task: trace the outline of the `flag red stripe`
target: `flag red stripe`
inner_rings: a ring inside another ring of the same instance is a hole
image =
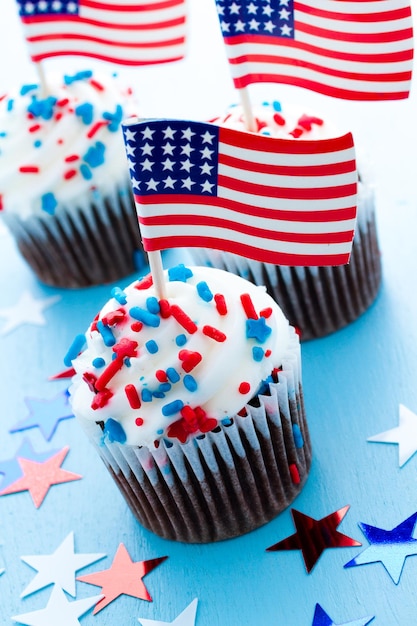
[[[198,238],[191,236],[165,237],[149,239],[143,238],[142,242],[146,251],[155,251],[179,247],[185,248],[194,247],[203,247],[219,249],[264,262],[280,265],[297,266],[309,266],[342,265],[348,263],[350,255],[349,253],[322,255],[318,254],[302,255],[275,252],[257,248],[249,245],[226,240],[199,235]]]
[[[345,22],[352,21],[350,22],[370,23],[390,21],[400,20],[410,17],[411,13],[410,7],[404,7],[393,10],[378,12],[367,13],[361,14],[360,12],[356,13],[352,13],[331,11],[327,11],[317,7],[306,5],[300,2],[295,2],[295,10],[303,13],[337,21],[342,20]],[[377,2],[380,0],[374,0]]]
[[[346,208],[323,210],[298,211],[281,209],[269,209],[246,204],[232,200],[211,196],[191,195],[184,195],[157,194],[145,196],[135,195],[135,200],[138,205],[161,205],[161,208],[165,204],[185,204],[190,202],[194,205],[206,205],[223,208],[235,211],[244,215],[251,215],[263,219],[273,219],[298,222],[329,222],[354,219],[356,215],[356,206],[351,206]]]
[[[87,57],[98,59],[98,60],[113,63],[118,63],[127,66],[135,66],[160,64],[161,62],[166,63],[175,62],[183,59],[184,55],[169,58],[164,56],[163,60],[159,59],[147,60],[140,61],[136,59],[132,60],[126,58],[118,59],[113,56],[109,56],[96,52],[89,52]],[[85,57],[86,53],[83,51],[79,51],[71,49],[66,50],[62,49],[63,50],[46,52],[36,55],[31,55],[32,61],[36,63],[46,58],[71,55],[72,56],[80,56]]]
[[[360,63],[381,64],[408,61],[413,59],[413,48],[392,52],[382,52],[378,54],[360,54],[322,48],[303,42],[287,39],[278,40],[266,36],[258,35],[249,36],[245,35],[231,37],[225,37],[224,40],[227,45],[231,47],[244,44],[256,49],[256,44],[262,45],[273,46],[280,48],[296,49],[324,57]],[[238,57],[230,58],[229,63],[234,64],[257,55],[247,54]],[[262,57],[268,55],[259,55]]]
[[[413,34],[412,28],[408,28],[396,31],[391,31],[383,33],[346,33],[339,30],[335,31],[317,27],[295,20],[294,25],[295,31],[302,32],[321,38],[330,40],[334,38],[338,40],[353,43],[386,43],[406,40],[411,38]]]
[[[276,175],[308,177],[313,176],[326,176],[342,174],[355,171],[355,161],[350,160],[338,163],[334,163],[321,165],[309,165],[308,169],[297,166],[275,165],[250,162],[250,171]],[[219,154],[219,164],[242,169],[246,169],[248,165],[247,161],[239,158],[224,154]]]
[[[323,188],[316,187],[308,188],[286,188],[260,184],[251,183],[244,180],[239,180],[223,175],[219,175],[218,180],[219,184],[232,190],[243,192],[257,196],[296,200],[321,200],[351,196],[356,193],[356,183],[347,184],[334,187],[332,186],[327,186]]]
[[[404,99],[408,98],[409,92],[407,91],[387,92],[383,91],[377,92],[370,92],[345,89],[334,87],[314,81],[298,77],[279,74],[258,74],[252,73],[234,79],[235,88],[240,89],[254,83],[275,83],[291,85],[306,88],[311,90],[329,96],[349,100],[377,101],[382,100],[389,100]]]
[[[336,232],[315,233],[311,233],[276,231],[252,226],[226,219],[219,218],[208,215],[188,215],[158,215],[150,217],[139,217],[139,223],[148,226],[167,226],[182,225],[204,227],[213,227],[224,228],[234,232],[238,232],[253,237],[261,237],[271,241],[282,241],[296,243],[319,244],[327,244],[346,243],[352,241],[354,230],[348,230]]]
[[[183,0],[163,0],[159,3],[139,4],[134,5],[132,4],[121,5],[119,4],[115,5],[114,3],[109,4],[105,2],[98,2],[91,0],[82,0],[81,5],[82,7],[86,7],[97,10],[103,10],[108,11],[137,13],[142,12],[147,12],[168,9],[176,6],[180,6],[183,2]]]
[[[109,21],[109,23],[88,18],[81,18],[74,15],[65,16],[65,19],[56,15],[42,16],[42,21],[35,16],[27,17],[22,17],[22,22],[26,24],[35,24],[40,21],[44,22],[68,23],[72,23],[76,25],[80,23],[110,30],[127,31],[131,30],[135,32],[142,31],[149,31],[175,27],[176,26],[185,25],[186,19],[184,15],[173,19],[155,23],[141,24],[132,23],[126,24],[117,24]],[[27,41],[33,42],[40,41],[48,37],[52,39],[57,38],[61,38],[61,34],[51,34],[40,36],[31,36],[27,37]],[[71,34],[74,38],[76,33]],[[89,40],[93,41],[92,36]]]
[[[59,35],[59,40],[87,41],[92,43],[96,43],[118,48],[151,49],[156,47],[161,48],[166,47],[170,47],[174,45],[180,45],[184,43],[185,39],[184,37],[170,40],[162,41],[143,42],[141,43],[135,42],[131,43],[127,42],[118,42],[111,40],[90,36],[81,35],[76,33],[63,33]],[[37,37],[28,37],[27,42],[36,42],[52,40],[56,40],[56,35],[45,35]]]

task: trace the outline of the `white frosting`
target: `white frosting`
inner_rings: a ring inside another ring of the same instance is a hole
[[[156,295],[155,288],[136,289],[137,281],[123,291],[127,303],[122,304],[113,297],[101,310],[98,319],[108,321],[109,313],[122,309],[126,314],[122,321],[110,326],[117,347],[123,337],[138,343],[137,354],[129,359],[130,366],[122,365],[105,385],[112,395],[102,408],[90,408],[96,394],[83,379],[83,375],[99,378],[111,362],[115,353],[112,347],[106,346],[94,323],[86,333],[87,348],[72,361],[76,372],[70,391],[74,414],[83,419],[106,422],[110,418],[122,426],[126,443],[153,448],[155,440],[172,435],[166,431],[172,423],[182,420],[181,406],[201,407],[207,417],[218,421],[237,414],[258,391],[263,381],[281,364],[289,342],[289,325],[281,310],[264,289],[222,270],[200,267],[191,267],[192,275],[184,281],[166,279],[167,299],[171,307],[177,304],[196,325],[195,333],[185,329],[175,316],[154,313],[152,318],[157,326],[144,324],[139,333],[135,328],[132,307],[153,310]],[[215,298],[201,296],[195,286],[200,282],[206,283],[212,295],[223,294],[227,309],[225,315]],[[257,315],[269,309],[266,317],[248,321],[248,313],[241,301],[241,294],[249,294]],[[141,398],[141,408],[132,408],[125,390],[126,385],[133,385]],[[183,350],[203,356],[200,362],[193,364],[189,372],[185,371]],[[205,326],[217,329],[226,336],[221,342],[204,333]],[[161,383],[156,374],[168,371],[168,384]],[[178,408],[166,416],[166,405],[174,406],[171,402],[178,402]],[[259,337],[247,337],[248,324],[256,336],[261,329]],[[150,392],[158,392],[147,402],[146,394]],[[184,345],[178,344],[178,338],[187,340]],[[162,397],[157,397],[160,390],[165,390]],[[173,371],[179,379],[172,380]],[[141,425],[137,425],[136,419],[141,418]]]
[[[63,78],[47,74],[47,94],[43,93],[38,85],[26,86],[17,92],[8,94],[0,100],[0,205],[4,212],[16,213],[23,219],[34,213],[53,213],[58,205],[75,202],[87,194],[99,192],[105,194],[117,184],[127,179],[127,164],[120,125],[122,119],[137,113],[135,104],[129,89],[121,85],[115,76],[108,74],[98,74],[87,71]],[[36,172],[22,172],[22,168],[36,168]]]

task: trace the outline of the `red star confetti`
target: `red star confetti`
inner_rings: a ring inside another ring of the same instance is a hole
[[[401,404],[399,406],[399,423],[398,427],[393,428],[368,438],[367,441],[381,443],[391,443],[398,444],[399,462],[399,466],[402,467],[417,451],[417,415]]]
[[[361,543],[337,531],[336,529],[343,519],[350,507],[348,505],[319,520],[317,520],[293,509],[291,511],[295,527],[297,532],[289,537],[267,548],[267,551],[301,550],[308,574],[312,569],[321,555],[326,548],[347,547],[361,546]]]
[[[68,601],[63,590],[59,587],[55,587],[51,594],[48,604],[44,609],[38,610],[28,613],[15,616],[11,618],[14,621],[27,626],[45,626],[49,625],[72,626],[79,626],[80,623],[78,618],[86,614],[96,603],[102,597],[98,595],[76,601]]]
[[[51,486],[81,479],[82,476],[60,468],[69,451],[68,445],[50,458],[42,462],[33,461],[28,459],[19,458],[18,461],[22,471],[22,477],[11,484],[5,489],[0,492],[0,496],[8,495],[28,490],[37,509],[43,502]]]
[[[75,578],[75,573],[79,570],[105,557],[105,554],[84,554],[75,552],[74,543],[74,534],[72,531],[64,540],[54,553],[47,555],[22,556],[21,559],[33,569],[37,570],[37,574],[21,594],[20,597],[25,597],[52,584],[57,585],[73,597],[76,595]]]
[[[58,302],[61,298],[60,296],[52,296],[48,298],[40,299],[36,299],[28,292],[23,292],[15,305],[5,308],[0,309],[0,317],[6,317],[6,322],[0,331],[0,334],[4,335],[9,332],[22,325],[30,324],[31,325],[45,325],[46,322],[43,314],[43,310]]]
[[[96,614],[121,595],[127,595],[152,602],[152,599],[142,580],[142,578],[169,557],[166,556],[144,561],[133,562],[125,546],[122,542],[118,548],[111,566],[109,569],[79,577],[77,577],[77,580],[101,587],[103,597],[97,604],[93,613]]]
[[[60,371],[55,374],[50,376],[48,379],[49,381],[64,379],[68,378],[72,378],[75,374],[76,373],[74,368],[71,367],[64,370]]]
[[[197,609],[198,599],[194,599],[182,612],[174,621],[170,622],[142,618],[138,618],[139,623],[143,626],[195,626],[195,622]]]

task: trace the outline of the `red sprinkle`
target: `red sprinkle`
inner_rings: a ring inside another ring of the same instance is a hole
[[[243,308],[248,319],[258,319],[258,315],[257,314],[250,296],[248,293],[243,293],[240,297]]]
[[[37,124],[32,126],[28,129],[30,133],[32,133],[36,132],[41,129],[41,125],[39,124]]]
[[[226,303],[225,298],[222,294],[214,294],[214,299],[218,313],[221,315],[226,315],[227,313],[227,307]]]
[[[83,379],[87,384],[90,390],[91,391],[95,393],[97,392],[96,384],[97,378],[95,374],[87,372],[84,372],[82,377]]]
[[[93,399],[91,406],[92,409],[95,410],[102,408],[106,405],[107,405],[110,399],[113,395],[113,394],[109,389],[105,388],[104,389],[98,392]]]
[[[273,116],[273,118],[276,124],[280,126],[284,126],[286,123],[285,119],[281,114],[277,113],[276,112]]]
[[[155,374],[156,377],[159,382],[163,383],[168,381],[168,378],[166,372],[163,370],[157,370]]]
[[[248,382],[244,381],[239,386],[239,393],[241,393],[243,395],[249,393],[250,389],[250,385]]]
[[[117,359],[121,359],[133,357],[137,357],[137,352],[138,344],[136,341],[127,339],[128,338],[122,338],[112,349],[115,354],[117,355]]]
[[[304,132],[302,128],[296,128],[288,134],[292,135],[295,138],[299,138],[303,133]]]
[[[138,427],[139,426],[143,425],[144,421],[141,417],[139,417],[135,419],[135,423]]]
[[[139,321],[138,321],[131,323],[131,330],[135,332],[140,332],[140,331],[143,327],[143,323]]]
[[[171,305],[171,314],[180,325],[184,327],[184,329],[191,334],[195,333],[197,330],[197,326],[189,316],[177,305]]]
[[[18,170],[22,173],[39,173],[39,171],[40,171],[38,166],[33,166],[27,165],[29,166],[21,166]]]
[[[3,203],[3,197],[0,193],[0,210],[1,212],[4,208]]]
[[[63,117],[63,113],[61,112],[57,112],[54,117],[55,120],[58,121]]]
[[[123,359],[116,358],[112,361],[109,364],[97,380],[95,384],[97,391],[102,391],[119,370],[123,367]]]
[[[79,155],[69,155],[64,159],[66,163],[67,162],[72,162],[78,160],[80,158]]]
[[[77,175],[77,170],[73,169],[71,170],[67,170],[69,171],[65,172],[63,176],[65,180],[68,180],[72,178]]]
[[[182,369],[188,373],[192,371],[202,360],[202,355],[198,352],[194,352],[184,349],[179,351],[178,356],[182,363]]]
[[[57,107],[58,106],[61,107],[66,106],[69,102],[69,98],[63,98],[56,102]]]
[[[159,299],[160,312],[160,316],[165,319],[171,316],[171,306],[168,300],[166,299],[161,299],[160,301]]]
[[[103,324],[107,325],[108,326],[113,326],[121,322],[124,318],[126,314],[126,312],[122,309],[118,309],[114,311],[109,313],[105,316],[103,316],[102,320]]]
[[[323,120],[320,118],[304,114],[299,118],[298,123],[298,125],[302,128],[307,131],[311,131],[313,124],[320,126],[324,125],[323,124]]]
[[[135,288],[139,290],[142,290],[147,289],[153,285],[153,278],[151,274],[149,274],[149,275],[143,278],[139,283],[135,284]]]
[[[289,469],[292,481],[295,484],[299,484],[301,481],[298,469],[296,465],[297,464],[290,464],[289,467]]]
[[[260,312],[260,316],[267,319],[272,315],[272,309],[273,308],[269,307],[267,308],[266,308],[261,311]]]
[[[136,388],[133,384],[129,384],[125,386],[125,392],[130,405],[132,409],[139,409],[141,406],[141,402],[140,397]]]
[[[264,354],[265,357],[267,357],[271,356],[272,352],[270,349],[267,349]]]
[[[87,138],[91,138],[99,131],[102,126],[106,126],[108,123],[105,121],[97,121],[90,129],[87,134]]]
[[[94,87],[98,90],[100,91],[104,91],[104,86],[96,80],[94,79],[90,79],[89,84]]]
[[[224,342],[227,338],[225,334],[221,331],[220,330],[208,325],[205,325],[202,330],[203,334],[213,339],[218,342]]]

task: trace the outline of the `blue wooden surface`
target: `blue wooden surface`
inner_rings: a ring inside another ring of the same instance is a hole
[[[372,615],[377,626],[412,626],[417,624],[417,557],[407,558],[397,586],[380,562],[347,569],[342,567],[369,544],[358,526],[360,522],[390,530],[417,511],[417,454],[400,469],[398,461],[398,446],[366,442],[368,437],[397,426],[400,402],[417,414],[417,263],[416,259],[417,199],[415,180],[417,132],[415,89],[408,101],[391,103],[345,103],[290,89],[264,86],[253,91],[255,97],[301,97],[317,109],[324,109],[350,127],[370,157],[376,185],[379,232],[383,263],[383,286],[376,302],[358,321],[329,337],[303,344],[303,381],[314,455],[310,477],[294,508],[318,520],[346,505],[351,507],[337,530],[363,543],[363,548],[339,548],[325,551],[310,574],[306,573],[300,551],[267,553],[266,548],[295,532],[289,509],[262,529],[237,539],[209,546],[181,545],[161,539],[139,527],[73,418],[61,422],[49,443],[37,428],[13,434],[9,430],[27,415],[26,397],[49,399],[65,389],[69,381],[48,381],[48,377],[63,369],[63,356],[75,334],[83,331],[111,291],[108,286],[72,291],[42,287],[21,259],[6,231],[0,231],[0,310],[15,303],[24,289],[38,299],[58,294],[62,300],[45,311],[45,326],[26,325],[1,335],[3,320],[0,316],[0,461],[11,457],[26,436],[38,451],[71,447],[64,468],[82,475],[82,480],[52,487],[40,508],[36,510],[27,492],[0,497],[0,570],[0,624],[12,623],[10,617],[45,607],[52,591],[50,587],[23,599],[18,598],[35,573],[21,561],[21,555],[52,554],[71,530],[75,533],[76,552],[105,553],[108,558],[83,570],[82,575],[109,567],[119,542],[123,542],[134,560],[170,557],[144,580],[154,602],[121,596],[96,616],[90,612],[79,620],[86,626],[134,626],[139,617],[171,622],[194,598],[199,598],[196,626],[312,626],[315,603],[319,603],[337,625]],[[236,96],[232,88],[211,0],[191,1],[190,56],[176,67],[125,71],[138,88],[144,114],[205,119],[223,110]],[[27,60],[12,0],[3,0],[0,27],[0,48],[15,47],[16,69],[0,66],[0,91],[5,91],[19,74],[22,83],[34,77],[34,69]],[[80,67],[80,60],[65,59],[45,67],[67,71]],[[98,594],[99,588],[77,582],[77,599]],[[133,276],[118,283],[123,287]]]

